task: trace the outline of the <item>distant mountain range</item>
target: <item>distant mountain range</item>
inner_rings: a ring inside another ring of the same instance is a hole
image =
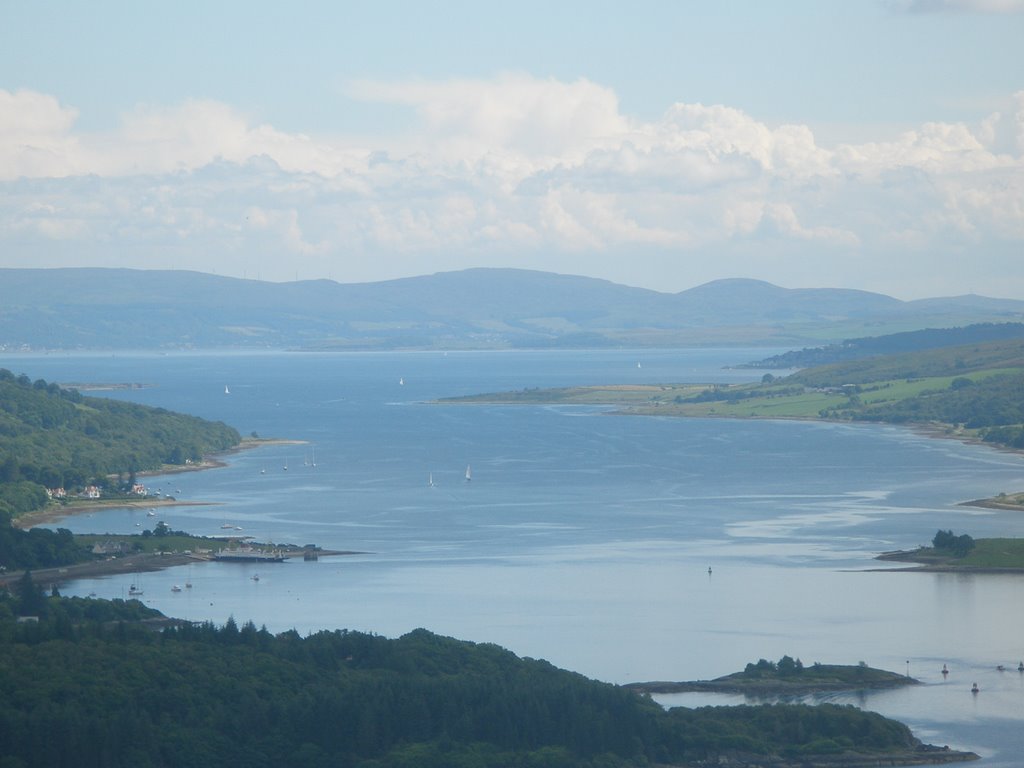
[[[373,283],[341,284],[327,280],[269,283],[192,272],[81,268],[77,269],[0,269],[0,349],[149,349],[199,348],[416,349],[683,346],[736,344],[795,347],[833,343],[854,337],[987,322],[998,323],[1024,321],[1024,301],[965,296],[907,301],[865,291],[837,289],[788,289],[748,278],[719,280],[674,294],[624,286],[598,279],[515,269],[473,269]]]

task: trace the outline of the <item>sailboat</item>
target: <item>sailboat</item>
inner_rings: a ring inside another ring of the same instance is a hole
[[[435,487],[435,484],[432,477],[432,473],[428,473],[428,487]]]
[[[226,384],[224,388],[224,394],[229,396],[230,392],[229,388]]]
[[[467,464],[466,470],[465,473],[465,481],[469,483],[472,479],[471,467]]]

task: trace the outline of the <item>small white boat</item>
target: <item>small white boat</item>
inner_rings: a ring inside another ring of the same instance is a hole
[[[226,384],[224,388],[224,394],[229,396],[230,392],[229,388]]]
[[[182,591],[182,587],[176,584],[171,587],[171,591],[174,592],[180,592]]]
[[[428,487],[435,487],[435,484],[432,477],[432,473],[428,473]]]
[[[253,574],[251,577],[252,580],[258,582],[260,579],[259,575],[257,574]]]
[[[470,465],[467,465],[465,472],[465,481],[469,483],[472,479],[472,474]]]
[[[404,386],[404,378],[400,378],[399,382],[400,386]]]

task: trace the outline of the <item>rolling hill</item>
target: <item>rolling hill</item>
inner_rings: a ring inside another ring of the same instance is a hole
[[[222,348],[227,347],[339,349],[685,346],[724,344],[791,346],[836,342],[859,333],[894,332],[986,322],[1010,322],[1024,319],[1024,302],[971,296],[905,302],[880,294],[844,289],[786,289],[759,280],[722,279],[672,295],[591,278],[513,269],[474,269],[373,283],[341,284],[326,280],[271,283],[183,271],[108,269],[0,269],[0,349]]]

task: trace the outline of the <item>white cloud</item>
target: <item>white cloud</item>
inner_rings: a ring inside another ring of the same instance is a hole
[[[856,261],[863,272],[887,272],[894,248],[908,254],[997,249],[1024,240],[1024,92],[1013,95],[1004,108],[972,125],[933,122],[870,142],[823,148],[807,125],[769,125],[732,106],[671,104],[660,119],[645,121],[623,114],[614,91],[588,80],[566,82],[504,74],[491,80],[360,82],[351,87],[352,95],[409,107],[414,121],[407,134],[367,141],[346,136],[307,136],[256,123],[228,105],[207,101],[138,106],[107,135],[78,131],[76,110],[43,93],[0,91],[0,240],[11,266],[22,247],[84,260],[103,250],[152,255],[154,265],[208,269],[213,257],[224,272],[284,279],[330,275],[340,279],[388,278],[433,253],[447,269],[476,264],[502,265],[544,256],[543,265],[577,264],[583,254],[671,254],[674,266],[712,253],[735,274],[757,275],[769,253],[820,271]],[[665,288],[663,272],[651,269],[650,285]],[[626,259],[640,275],[643,259]]]
[[[349,93],[358,99],[405,105],[413,108],[419,119],[418,129],[430,151],[441,150],[449,160],[479,160],[497,151],[503,155],[517,155],[537,162],[545,158],[576,157],[628,131],[630,122],[619,112],[617,96],[612,90],[583,79],[570,83],[549,79],[543,80],[520,74],[504,74],[493,80],[412,81],[400,82],[356,81],[350,85]]]

